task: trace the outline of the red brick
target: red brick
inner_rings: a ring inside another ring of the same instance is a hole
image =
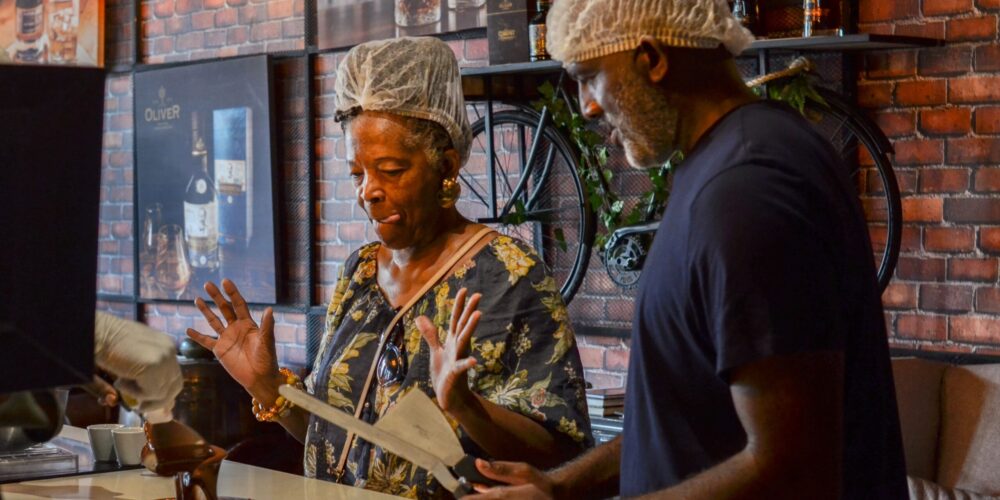
[[[282,37],[286,39],[296,39],[288,41],[297,42],[304,36],[305,30],[305,20],[300,18],[301,19],[291,19],[282,21]]]
[[[980,230],[980,249],[987,253],[1000,254],[1000,227],[982,227]]]
[[[924,76],[942,76],[968,73],[972,68],[972,48],[962,46],[954,46],[941,48],[927,49],[920,51],[919,62],[919,75]]]
[[[225,4],[225,0],[203,0],[203,5],[205,9],[217,9],[223,7]]]
[[[1000,288],[994,287],[985,287],[976,290],[975,309],[978,312],[996,314],[1000,313]]]
[[[157,37],[163,35],[165,29],[164,22],[160,20],[151,20],[142,22],[142,37],[147,39]]]
[[[227,35],[226,30],[213,30],[205,33],[205,47],[223,47],[226,43]]]
[[[945,214],[948,221],[956,223],[967,223],[1000,224],[1000,199],[985,198],[976,198],[972,199],[949,199],[945,201]]]
[[[239,23],[245,25],[252,25],[259,22],[263,22],[267,20],[267,15],[266,6],[262,5],[245,5],[239,9]]]
[[[174,5],[173,0],[156,0],[153,9],[154,14],[159,18],[164,18],[172,16],[174,13]]]
[[[249,38],[249,28],[242,26],[230,28],[227,31],[227,43],[230,45],[239,45],[247,42]]]
[[[927,258],[900,257],[897,266],[897,276],[901,279],[905,280],[926,281],[945,281],[946,277],[946,263],[945,259]]]
[[[993,72],[1000,71],[1000,45],[994,44],[988,44],[976,48],[975,55],[975,67],[977,72]]]
[[[947,337],[947,317],[943,316],[920,315],[910,314],[901,314],[897,320],[896,331],[899,336],[903,338],[922,340],[939,341],[944,341]]]
[[[894,30],[893,23],[883,22],[885,23],[864,24],[861,28],[862,32],[867,33],[883,35],[889,35],[893,34]]]
[[[921,170],[920,175],[920,180],[919,191],[924,194],[933,193],[959,193],[964,192],[968,189],[970,173],[969,169],[961,168],[955,168],[951,169],[929,169]]]
[[[293,10],[293,5],[291,0],[271,0],[267,2],[267,11],[268,19],[273,20],[291,17]]]
[[[971,129],[971,119],[972,113],[970,108],[948,108],[942,109],[924,110],[920,112],[920,131],[927,135],[966,135]]]
[[[961,281],[996,282],[998,275],[998,263],[996,259],[964,259],[954,258],[949,260],[948,265],[948,279],[950,282]]]
[[[174,0],[175,4],[175,9],[176,13],[181,14],[188,14],[196,11],[202,9],[202,0]]]
[[[894,156],[894,165],[933,165],[942,163],[944,157],[943,153],[944,145],[943,141],[939,140],[932,140],[921,139],[917,140],[908,140],[896,141],[894,145],[896,152]]]
[[[890,106],[892,102],[893,83],[861,83],[858,87],[858,101],[859,105],[865,108],[880,108]]]
[[[946,101],[946,80],[924,80],[920,81],[909,81],[897,83],[895,101],[897,105],[904,106],[927,106],[944,104]]]
[[[997,343],[1000,338],[1000,320],[982,317],[961,316],[949,318],[950,328],[950,340],[959,342],[980,343]]]
[[[252,41],[257,41],[277,39],[281,37],[281,23],[278,21],[270,21],[272,22],[267,22],[256,24],[251,27],[251,32],[250,37]]]
[[[971,11],[973,4],[972,0],[923,0],[923,14],[928,17],[933,16],[939,16],[966,13]]]
[[[924,246],[927,251],[934,252],[970,252],[974,250],[976,242],[975,233],[972,228],[959,228],[929,227],[924,229]]]
[[[175,46],[177,51],[191,51],[204,48],[204,32],[191,32],[178,36]]]
[[[981,168],[976,171],[975,178],[975,191],[982,192],[1000,192],[1000,169],[996,168]]]
[[[972,310],[973,292],[972,287],[959,285],[921,285],[920,290],[920,308],[924,310],[939,312],[968,312]]]
[[[984,17],[957,19],[947,21],[946,36],[946,40],[951,42],[964,41],[995,40],[997,33],[997,16],[986,16]]]
[[[1000,10],[1000,0],[976,0],[976,5],[982,10]]]
[[[885,308],[890,309],[914,309],[917,305],[917,287],[911,284],[891,283],[884,291],[882,297],[882,301]]]
[[[236,24],[238,20],[238,13],[237,9],[227,8],[218,11],[215,15],[215,23],[216,27],[228,27]]]
[[[169,35],[174,35],[184,33],[190,31],[190,16],[175,16],[166,20],[166,33]]]
[[[1000,100],[1000,77],[980,76],[975,77],[955,79],[950,81],[949,100],[954,103],[968,103],[981,102],[994,103]]]
[[[192,28],[196,30],[205,30],[214,27],[215,23],[214,21],[215,17],[215,13],[210,11],[202,11],[192,14],[191,18]]]
[[[878,79],[897,78],[916,75],[916,55],[915,51],[900,51],[880,51],[869,54],[865,59],[866,73],[868,79]]]
[[[919,22],[911,24],[896,24],[894,34],[902,36],[907,36],[928,38],[937,39],[943,39],[945,35],[945,23],[942,21],[929,21],[921,19]]]
[[[876,0],[868,0],[859,3],[859,22],[864,23],[871,23],[885,21],[894,21],[903,20],[910,18],[917,17],[920,12],[918,0],[896,0],[892,1]]]
[[[617,371],[624,372],[628,370],[629,362],[629,351],[620,349],[611,349],[606,352],[605,357],[605,368],[610,371]]]
[[[981,107],[976,109],[975,116],[975,129],[977,134],[1000,134],[1000,106],[994,106],[990,107]]]
[[[883,112],[875,113],[874,118],[880,129],[889,137],[901,137],[913,135],[915,128],[915,113],[911,111],[895,111],[893,112]]]
[[[957,138],[948,140],[948,148],[947,161],[951,164],[971,164],[975,165],[988,164],[996,164],[1000,163],[1000,139],[996,138]]]

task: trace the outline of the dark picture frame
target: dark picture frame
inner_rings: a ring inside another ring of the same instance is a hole
[[[134,108],[136,156],[137,241],[136,266],[140,300],[190,300],[203,294],[202,283],[227,278],[236,283],[247,302],[258,304],[276,304],[282,289],[277,236],[276,159],[272,61],[267,54],[146,70],[135,73],[135,104]]]
[[[424,36],[486,28],[487,12],[486,0],[316,0],[317,45],[320,50],[350,47],[368,41],[408,36]]]

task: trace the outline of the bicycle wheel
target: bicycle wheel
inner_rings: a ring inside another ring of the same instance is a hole
[[[458,204],[459,211],[471,220],[492,226],[502,233],[523,240],[535,249],[558,284],[563,300],[568,304],[580,286],[588,264],[594,236],[595,216],[588,206],[581,181],[576,171],[577,155],[564,136],[553,126],[544,127],[538,141],[537,153],[530,165],[526,164],[536,137],[540,116],[531,109],[497,111],[493,116],[492,133],[494,144],[494,158],[491,171],[487,156],[487,139],[485,118],[477,119],[472,126],[474,138],[469,162],[459,175],[463,191]]]
[[[899,255],[902,231],[902,209],[897,181],[888,155],[893,153],[892,145],[878,127],[837,94],[822,88],[816,88],[826,105],[807,100],[806,115],[821,133],[828,138],[842,157],[857,188],[869,224],[877,270],[879,287],[884,290],[892,278]]]

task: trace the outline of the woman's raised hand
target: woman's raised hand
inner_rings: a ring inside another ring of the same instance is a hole
[[[204,289],[213,300],[223,318],[219,318],[202,298],[197,298],[194,302],[218,337],[210,337],[192,329],[187,329],[187,335],[194,341],[213,352],[222,365],[233,378],[256,397],[266,395],[277,388],[275,381],[280,379],[275,348],[273,311],[270,307],[265,310],[259,326],[252,318],[246,302],[232,281],[224,278],[222,285],[228,300],[213,282],[206,283]]]
[[[475,397],[468,385],[468,370],[475,366],[477,360],[469,356],[471,337],[478,324],[481,314],[477,309],[481,295],[477,293],[466,301],[467,289],[463,288],[456,294],[448,335],[443,345],[438,338],[438,330],[426,316],[421,316],[416,319],[417,325],[430,349],[430,372],[433,386],[439,406],[444,410],[454,415],[467,409]]]

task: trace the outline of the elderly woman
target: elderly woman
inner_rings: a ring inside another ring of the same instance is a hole
[[[467,452],[486,457],[527,461],[541,467],[554,465],[581,452],[591,441],[580,360],[564,306],[554,282],[533,250],[522,242],[490,232],[464,218],[454,206],[459,194],[457,177],[469,154],[471,138],[456,59],[446,43],[430,38],[404,38],[363,44],[350,51],[337,71],[337,117],[345,130],[348,161],[359,204],[373,223],[379,241],[364,246],[347,259],[328,310],[325,334],[306,389],[332,406],[373,423],[409,390],[421,390],[432,396],[450,419]],[[277,402],[277,387],[291,378],[289,372],[280,373],[275,359],[272,311],[266,310],[258,328],[234,284],[226,279],[222,284],[228,299],[210,282],[205,288],[224,318],[218,318],[201,298],[195,302],[218,335],[217,339],[189,330],[190,337],[214,351],[231,375],[252,394],[260,417],[276,420],[305,444],[305,470],[308,475],[407,497],[440,496],[444,491],[424,470],[365,441],[352,439],[343,429]],[[390,329],[398,313],[402,319]],[[449,259],[462,257],[449,267]]]

